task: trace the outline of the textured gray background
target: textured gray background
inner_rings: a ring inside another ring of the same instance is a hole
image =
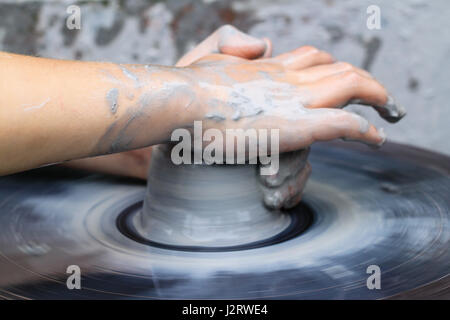
[[[189,0],[147,1],[142,0],[112,1],[0,1],[0,50],[48,57],[69,59],[170,64],[195,44],[221,25],[229,23],[255,36],[268,36],[274,41],[275,54],[307,44],[329,51],[339,60],[347,61],[371,71],[409,111],[408,116],[397,125],[391,125],[379,120],[374,111],[361,107],[350,107],[355,111],[365,115],[377,125],[385,127],[389,139],[412,144],[450,154],[449,104],[450,82],[448,78],[450,71],[450,0],[424,0],[398,1],[386,0],[354,1],[320,0],[284,1],[264,0],[234,1]],[[67,30],[66,25],[66,7],[72,3],[81,7],[81,30]],[[381,8],[381,30],[368,30],[366,26],[367,7],[374,4]]]

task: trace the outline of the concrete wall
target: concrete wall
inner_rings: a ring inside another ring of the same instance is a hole
[[[385,128],[390,139],[450,154],[450,119],[448,98],[450,93],[450,2],[446,0],[412,0],[408,1],[374,0],[367,1],[307,0],[256,0],[242,1],[184,0],[150,1],[137,0],[109,1],[4,1],[0,1],[0,50],[55,58],[125,62],[171,64],[187,50],[222,24],[230,23],[255,36],[268,36],[273,40],[276,54],[306,44],[312,45],[331,52],[336,58],[370,70],[408,110],[408,116],[399,124],[391,125],[380,120],[372,110],[362,107],[350,107],[367,117],[377,125]],[[81,30],[69,30],[66,26],[66,9],[72,3],[81,7]],[[374,4],[381,8],[381,30],[370,30],[366,27],[367,7]]]

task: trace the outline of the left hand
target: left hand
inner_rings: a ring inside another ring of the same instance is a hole
[[[200,85],[197,93],[200,115],[196,115],[200,120],[213,112],[221,116],[221,120],[208,121],[202,128],[209,127],[222,130],[235,127],[242,128],[261,128],[266,129],[272,127],[280,129],[280,152],[291,152],[280,155],[280,171],[272,176],[261,176],[265,204],[272,208],[289,208],[296,205],[301,199],[303,189],[310,172],[310,167],[307,161],[308,146],[316,141],[332,140],[338,138],[358,140],[371,145],[378,146],[384,142],[385,136],[383,130],[378,130],[358,115],[339,109],[350,103],[356,103],[372,106],[386,121],[395,122],[405,116],[405,110],[395,103],[384,87],[367,72],[346,63],[334,63],[334,59],[328,54],[311,47],[302,47],[274,58],[267,58],[256,61],[251,61],[223,55],[211,55],[203,58],[188,67]]]

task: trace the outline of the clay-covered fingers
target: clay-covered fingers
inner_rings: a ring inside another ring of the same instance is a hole
[[[388,95],[387,90],[377,81],[373,78],[369,78],[354,70],[338,73],[314,82],[305,85],[309,96],[306,107],[311,108],[331,108],[342,107],[350,103],[355,103],[373,106],[380,116],[390,122],[396,122],[402,118],[406,113],[405,109],[396,103],[392,97]]]
[[[324,51],[318,50],[317,48],[309,46],[303,46],[292,51],[285,53],[279,55],[267,60],[283,65],[286,69],[295,70],[300,70],[314,66],[318,65],[329,64],[334,62],[334,58],[328,53]]]
[[[315,82],[321,80],[330,76],[343,73],[343,72],[352,71],[366,78],[373,79],[373,76],[368,72],[362,69],[358,68],[354,66],[349,63],[343,62],[337,62],[335,63],[315,66],[311,67],[301,70],[296,73],[297,80],[301,83],[306,83]]]
[[[246,34],[242,32],[230,25],[225,25],[216,30],[216,31],[203,41],[192,50],[186,54],[175,65],[181,67],[189,65],[204,56],[213,53],[220,53],[248,59],[254,59],[262,57],[270,57],[272,45],[269,39],[259,39]]]
[[[303,190],[311,171],[311,167],[307,161],[307,159],[309,152],[309,148],[283,153],[279,155],[279,169],[277,173],[273,175],[260,175],[260,185],[262,190],[264,203],[268,207],[273,209],[290,208],[294,206],[300,202]]]
[[[301,128],[301,135],[300,144],[297,148],[302,148],[308,146],[317,141],[327,141],[341,138],[342,139],[362,142],[371,146],[378,147],[382,145],[386,140],[386,136],[382,127],[378,130],[366,119],[354,113],[339,109],[322,108],[318,109],[309,110],[308,115],[304,117],[302,123],[298,123]]]
[[[266,46],[266,48],[264,53],[262,57],[263,58],[270,58],[272,55],[273,50],[273,46],[272,41],[268,38],[265,37],[261,39],[265,42]]]

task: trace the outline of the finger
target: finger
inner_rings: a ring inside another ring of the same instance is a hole
[[[368,72],[362,69],[355,67],[349,63],[343,62],[335,62],[337,63],[314,66],[309,68],[307,68],[297,72],[298,78],[299,83],[306,83],[318,81],[324,78],[341,73],[348,71],[353,71],[366,78],[373,79],[373,76]]]
[[[264,201],[265,205],[270,208],[273,209],[290,208],[295,205],[301,200],[301,196],[307,180],[308,180],[311,170],[309,163],[306,163],[302,170],[299,171],[295,176],[291,176],[286,180],[280,186],[273,188],[267,187],[263,187]]]
[[[341,138],[345,140],[359,141],[375,147],[381,146],[386,141],[386,136],[382,127],[378,130],[364,118],[354,113],[339,109],[322,108],[324,109],[317,109],[309,110],[308,114],[303,117],[304,123],[301,124],[301,135],[302,139],[298,148],[302,148],[308,146],[317,141],[327,141]]]
[[[262,58],[270,58],[272,56],[273,46],[272,41],[268,38],[263,38],[263,42],[264,41],[266,45],[266,49]]]
[[[266,50],[267,44],[264,40],[255,38],[248,35],[229,25],[225,25],[216,30],[216,31],[185,55],[177,62],[176,66],[186,66],[194,62],[204,56],[213,53],[221,53],[249,59],[253,59],[264,56]]]
[[[367,78],[354,71],[345,71],[345,72],[333,75],[316,82],[307,85],[307,91],[310,95],[307,105],[308,108],[338,108],[346,105],[350,103],[357,103],[371,106],[386,120],[390,122],[398,122],[406,113],[405,109],[401,106],[395,103],[394,99],[388,95],[387,90],[376,80]]]
[[[334,62],[334,58],[327,52],[321,51],[316,48],[309,46],[304,46],[290,52],[284,53],[268,60],[270,60],[282,64],[285,68],[293,70],[301,70],[313,66],[325,64],[329,64]]]

